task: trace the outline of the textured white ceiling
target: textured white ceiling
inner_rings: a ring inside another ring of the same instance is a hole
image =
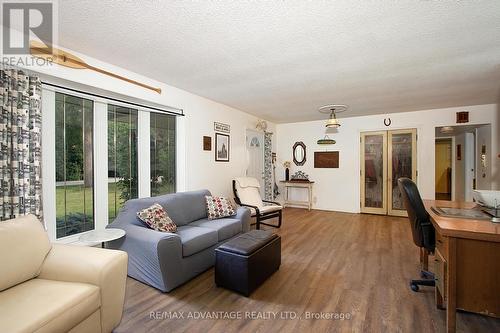
[[[498,102],[500,83],[500,1],[415,1],[351,1],[160,1],[60,0],[59,5],[59,43],[63,46],[237,108],[271,121],[288,122],[326,118],[316,111],[318,106],[329,103],[348,104],[351,109],[340,116],[348,116],[407,111],[454,106],[494,103]]]

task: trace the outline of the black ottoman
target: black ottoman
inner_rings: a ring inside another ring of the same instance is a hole
[[[217,286],[226,288],[248,296],[270,276],[279,269],[281,262],[281,238],[270,231],[262,230],[253,230],[232,239],[216,248],[215,282]]]

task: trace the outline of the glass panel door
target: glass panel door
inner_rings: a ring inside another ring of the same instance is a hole
[[[150,138],[151,174],[151,196],[156,196],[176,192],[176,116],[156,113],[150,113],[150,122],[151,134]]]
[[[55,93],[55,116],[56,126],[55,131],[56,187],[56,239],[92,230],[94,229],[94,205],[93,196],[94,192],[93,175],[93,101],[60,93]]]
[[[416,129],[410,129],[408,130],[401,130],[389,131],[388,138],[388,154],[389,158],[388,163],[388,181],[389,185],[388,200],[389,204],[388,211],[388,215],[407,216],[397,182],[399,178],[404,177],[409,178],[416,181]]]
[[[361,134],[361,211],[367,213],[382,214],[386,214],[387,210],[386,198],[387,188],[387,183],[386,179],[387,171],[387,131],[380,132],[369,132]]]
[[[137,144],[138,136],[137,132],[138,124],[138,110],[109,104],[108,107],[108,211],[109,223],[114,220],[125,201],[138,197],[138,173]]]

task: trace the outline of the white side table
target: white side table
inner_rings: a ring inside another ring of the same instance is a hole
[[[102,230],[94,230],[80,236],[79,239],[81,242],[92,243],[101,243],[101,248],[105,248],[104,243],[118,239],[125,236],[126,232],[124,230],[115,228],[109,228]]]
[[[314,181],[295,181],[292,180],[288,181],[279,181],[284,184],[285,190],[284,207],[291,206],[289,205],[296,206],[301,206],[306,207],[309,211],[312,209],[313,197],[312,193]],[[308,190],[308,201],[295,201],[289,200],[289,188],[302,188]]]

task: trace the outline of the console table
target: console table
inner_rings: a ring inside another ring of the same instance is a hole
[[[310,211],[312,207],[312,189],[314,182],[312,181],[295,181],[291,180],[289,181],[279,181],[284,185],[285,189],[284,208],[290,205],[297,206],[301,206],[306,207]],[[308,193],[308,201],[297,201],[289,200],[289,188],[300,188],[307,189]]]

